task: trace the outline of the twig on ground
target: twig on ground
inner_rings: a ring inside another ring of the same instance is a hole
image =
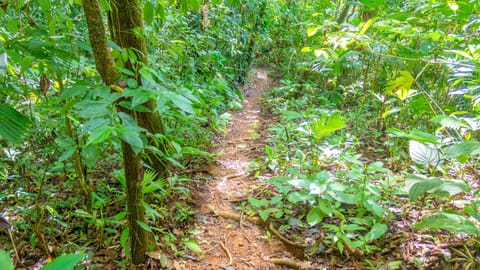
[[[220,245],[227,255],[229,259],[228,265],[232,265],[233,259],[231,254],[229,250],[223,242],[219,241],[219,243]]]

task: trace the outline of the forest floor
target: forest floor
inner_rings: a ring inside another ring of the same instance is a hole
[[[291,258],[292,256],[285,248],[281,241],[269,235],[265,229],[242,218],[238,220],[224,217],[225,214],[238,212],[234,207],[243,201],[247,201],[249,194],[259,186],[262,178],[254,178],[247,170],[250,161],[263,154],[267,130],[269,125],[273,122],[272,115],[264,110],[262,104],[262,96],[265,91],[276,86],[276,82],[268,76],[267,71],[262,69],[256,69],[243,89],[245,99],[243,103],[243,108],[232,113],[233,118],[224,137],[220,138],[214,151],[218,159],[206,169],[212,176],[211,180],[206,183],[192,196],[196,202],[197,229],[198,233],[197,239],[201,246],[203,252],[197,256],[198,260],[186,260],[180,269],[219,269],[230,270],[253,269],[283,269],[282,266],[275,265],[272,261],[282,258]],[[223,217],[218,213],[224,213]]]

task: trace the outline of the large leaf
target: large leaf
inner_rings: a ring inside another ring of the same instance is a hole
[[[192,105],[192,101],[188,99],[181,95],[174,93],[170,93],[169,96],[170,99],[176,108],[177,108],[184,112],[192,114],[195,114],[195,112]]]
[[[404,100],[411,96],[415,91],[410,89],[415,80],[411,74],[407,71],[400,71],[400,75],[396,78],[395,79],[388,82],[385,89],[385,93],[391,95],[391,94],[395,94],[396,96],[402,100]]]
[[[85,254],[67,254],[59,256],[52,261],[41,268],[41,270],[67,270],[74,269],[74,268],[85,256]]]
[[[110,138],[110,135],[113,129],[112,127],[108,126],[101,126],[101,127],[94,129],[91,133],[86,145],[93,145],[104,142],[105,141]]]
[[[390,134],[395,137],[406,138],[414,140],[419,142],[426,143],[439,144],[440,141],[435,135],[417,130],[413,130],[408,133],[402,130],[394,128],[388,128],[387,131]]]
[[[447,157],[457,158],[461,156],[465,156],[470,157],[480,154],[480,143],[477,141],[468,141],[470,142],[465,142],[459,143],[449,146],[444,149],[445,155],[449,156]]]
[[[2,250],[0,250],[0,269],[5,270],[14,270],[14,267],[12,263],[9,255],[6,251]]]
[[[315,206],[316,207],[311,208],[307,215],[306,219],[309,225],[312,226],[319,224],[323,219],[325,215],[325,214],[319,207]]]
[[[436,177],[429,177],[421,175],[417,175],[409,174],[406,178],[406,188],[409,195],[409,199],[412,201],[416,200],[419,197],[427,193],[434,196],[441,196],[445,197],[452,196],[459,193],[464,192],[470,192],[470,187],[465,181],[457,179],[444,179]]]
[[[440,229],[447,230],[453,232],[460,233],[464,233],[470,235],[480,236],[480,230],[478,226],[474,223],[465,217],[459,214],[455,213],[444,212],[440,212],[433,216],[425,217],[415,224],[414,227],[416,229]]]
[[[384,224],[379,223],[375,223],[370,230],[365,236],[365,240],[368,241],[376,240],[377,239],[381,237],[388,231],[388,226]]]
[[[453,116],[440,115],[435,117],[430,121],[441,124],[444,127],[449,128],[454,130],[458,130],[461,128],[469,128],[469,127],[466,123],[459,119]]]
[[[155,8],[152,3],[151,1],[146,1],[143,8],[144,18],[146,24],[149,25],[153,22],[154,17],[155,13]]]
[[[29,119],[20,114],[16,110],[9,106],[5,104],[0,103],[0,136],[6,140],[15,143],[20,143],[28,131],[30,126],[30,122]]]
[[[414,140],[411,140],[409,144],[409,153],[412,160],[413,161],[418,164],[427,167],[432,167],[430,166],[436,167],[440,163],[441,159],[440,153],[437,149],[433,148],[421,143]]]
[[[334,113],[334,114],[327,116],[329,115],[323,115],[320,119],[316,120],[311,124],[310,128],[315,137],[315,138],[319,140],[328,135],[332,134],[332,133],[345,127],[346,126],[346,122],[344,118],[340,115],[338,113]]]

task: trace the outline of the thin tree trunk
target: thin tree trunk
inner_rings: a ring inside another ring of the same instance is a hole
[[[139,0],[111,0],[111,9],[109,21],[113,40],[121,47],[127,49],[134,48],[138,59],[136,63],[126,62],[126,68],[136,72],[138,74],[138,70],[143,66],[148,66],[148,61],[146,43],[144,36],[143,12]],[[155,100],[150,100],[144,105],[152,112],[129,112],[135,118],[140,126],[146,129],[153,134],[165,134],[162,116],[157,112],[155,112],[157,105]],[[169,174],[167,162],[154,153],[147,151],[148,158],[144,161],[156,171],[159,177],[167,177]],[[165,141],[161,140],[156,146],[151,140],[149,144],[153,145],[165,153],[168,151],[168,146]],[[139,74],[136,79],[139,85],[141,85],[141,80]]]
[[[143,180],[143,166],[140,154],[135,154],[130,145],[122,141],[122,148],[126,183],[128,220],[130,235],[130,244],[133,264],[143,263],[146,257],[145,253],[147,248],[147,233],[137,222],[145,223],[145,210],[142,204],[143,194],[141,185]],[[111,27],[110,31],[115,42],[123,48],[132,49],[136,52],[137,62],[127,62],[125,67],[137,73],[140,67],[148,65],[146,45],[143,34],[143,17],[139,0],[113,0],[110,2],[111,8],[109,22]],[[108,85],[114,85],[119,73],[114,62],[107,43],[107,36],[100,6],[98,0],[82,0],[89,30],[89,37],[94,53],[96,66],[104,82]],[[160,114],[156,111],[156,102],[152,100],[145,105],[153,112],[147,113],[134,112],[118,106],[118,109],[132,116],[140,126],[145,128],[152,134],[164,133],[163,123]],[[148,153],[148,158],[146,162],[157,171],[158,175],[163,177],[168,175],[167,163],[152,153]],[[158,146],[161,150],[166,151],[166,144],[162,141]],[[140,86],[141,80],[138,76],[136,79]]]

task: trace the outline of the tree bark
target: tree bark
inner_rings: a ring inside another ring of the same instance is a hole
[[[117,43],[120,47],[127,49],[134,48],[138,61],[134,63],[130,62],[125,63],[127,68],[133,71],[137,74],[136,80],[141,86],[141,79],[138,70],[143,66],[148,66],[147,48],[144,35],[143,12],[139,0],[111,0],[111,10],[109,19],[113,41]],[[162,116],[157,112],[155,112],[157,105],[155,100],[150,100],[144,105],[152,112],[130,112],[140,126],[146,129],[153,134],[165,134]],[[150,167],[156,171],[159,177],[167,177],[169,173],[167,162],[154,153],[146,150],[147,157],[145,161]],[[168,151],[168,145],[162,139],[156,146],[151,139],[149,143],[165,153]]]
[[[147,233],[137,222],[145,223],[145,210],[142,204],[143,197],[142,184],[144,172],[141,155],[135,153],[129,144],[122,141],[123,160],[126,182],[127,206],[132,262],[137,265],[144,262],[146,257],[145,253],[147,249]],[[148,65],[147,51],[145,42],[142,9],[138,0],[111,0],[110,4],[111,8],[109,22],[111,27],[110,32],[114,41],[123,48],[128,50],[133,49],[137,57],[136,61],[130,61],[125,64],[125,68],[131,69],[136,75],[141,67]],[[105,84],[110,85],[115,84],[119,73],[116,67],[107,42],[107,36],[100,6],[98,0],[82,0],[89,30],[89,37],[94,53],[96,66]],[[152,111],[147,113],[134,112],[118,106],[118,109],[132,116],[137,121],[138,125],[145,128],[152,134],[164,133],[162,118],[156,110],[156,101],[152,100],[145,105]],[[164,177],[168,175],[167,163],[150,151],[146,163],[156,170],[159,176]],[[152,145],[166,152],[166,145],[162,140],[159,145]],[[140,76],[138,74],[135,79],[141,84]]]
[[[96,67],[104,83],[108,85],[114,84],[114,82],[117,76],[117,70],[107,42],[107,36],[105,30],[101,8],[98,0],[82,0],[83,6],[86,17],[90,42],[92,47],[95,60]]]

